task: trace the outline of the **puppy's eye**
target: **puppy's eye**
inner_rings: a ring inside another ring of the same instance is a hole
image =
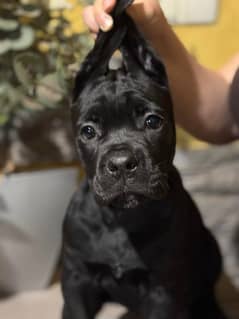
[[[87,125],[83,127],[82,127],[81,131],[81,135],[85,138],[88,139],[92,139],[96,136],[96,132],[94,128],[92,127],[93,126]]]
[[[151,129],[155,129],[159,128],[162,122],[162,120],[159,116],[155,115],[150,115],[146,118],[145,123],[145,125],[146,127]]]

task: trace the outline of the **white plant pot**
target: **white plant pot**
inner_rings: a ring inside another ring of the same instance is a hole
[[[14,293],[20,291],[44,288],[49,282],[53,273],[58,260],[61,248],[62,230],[62,223],[68,203],[77,186],[78,168],[64,168],[62,169],[54,169],[35,172],[14,174],[3,178],[0,182],[0,292]]]

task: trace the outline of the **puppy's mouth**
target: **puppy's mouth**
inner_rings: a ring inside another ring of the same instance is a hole
[[[150,179],[150,181],[143,184],[139,183],[140,184],[129,185],[125,184],[120,181],[115,184],[110,186],[100,182],[97,178],[94,179],[93,184],[93,190],[97,201],[100,205],[109,206],[113,207],[126,209],[131,208],[135,208],[141,205],[150,200],[159,200],[163,198],[168,194],[169,188],[166,176],[155,179]]]
[[[96,193],[95,193],[98,203],[105,206],[109,206],[117,208],[121,208],[126,209],[135,208],[146,202],[148,199],[145,195],[134,193],[129,193],[121,192],[123,193],[111,194],[113,195],[101,194],[100,196]]]
[[[149,199],[143,195],[130,193],[124,193],[120,195],[115,197],[110,203],[110,205],[117,208],[130,209],[135,208],[146,202]]]

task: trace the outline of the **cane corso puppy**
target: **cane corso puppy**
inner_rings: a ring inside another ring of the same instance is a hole
[[[64,223],[64,242],[62,287],[65,302],[63,313],[63,319],[93,319],[103,303],[112,301],[122,304],[143,319],[220,319],[225,318],[214,300],[214,286],[221,272],[221,257],[216,242],[201,220],[197,207],[183,187],[181,179],[173,163],[175,148],[175,127],[172,106],[165,69],[162,63],[137,30],[133,22],[125,13],[125,8],[130,4],[131,0],[119,0],[113,13],[115,23],[113,30],[107,33],[100,33],[93,49],[86,58],[76,78],[72,107],[73,128],[78,152],[86,172],[86,179],[71,200]],[[121,49],[123,65],[117,70],[110,70],[108,66],[110,58],[116,49]]]

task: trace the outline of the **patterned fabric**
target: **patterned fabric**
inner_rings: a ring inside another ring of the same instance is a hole
[[[239,142],[230,145],[217,147],[212,147],[206,150],[197,151],[177,152],[175,163],[182,175],[185,187],[193,197],[199,207],[205,223],[213,232],[221,248],[224,264],[224,276],[218,287],[218,297],[227,314],[229,319],[239,319]],[[238,89],[239,87],[239,76],[238,78]],[[238,99],[239,97],[239,88],[238,90]]]
[[[231,279],[234,285],[239,289],[239,144],[235,143],[230,145],[217,147],[211,147],[210,149],[199,151],[178,152],[176,158],[176,165],[179,169],[182,175],[186,189],[189,191],[197,203],[205,222],[211,229],[217,238],[223,254],[225,271]]]

